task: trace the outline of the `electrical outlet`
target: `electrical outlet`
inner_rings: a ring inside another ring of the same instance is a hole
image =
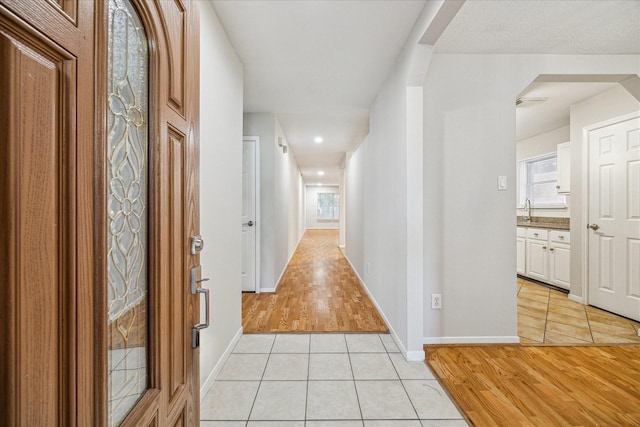
[[[441,294],[432,294],[431,297],[431,301],[432,309],[441,309],[442,307],[442,298]]]

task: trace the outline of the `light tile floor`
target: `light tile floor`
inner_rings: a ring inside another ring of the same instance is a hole
[[[242,336],[201,405],[201,427],[385,427],[468,426],[463,418],[424,362],[406,362],[389,334],[255,334]]]
[[[518,277],[518,333],[522,344],[557,344],[561,345],[572,344],[640,344],[638,333],[640,323],[591,306],[586,306],[568,299],[567,294]]]

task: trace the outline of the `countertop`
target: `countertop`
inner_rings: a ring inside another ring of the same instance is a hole
[[[566,230],[568,231],[570,228],[570,218],[544,217],[532,217],[530,222],[525,221],[524,216],[517,216],[517,226],[522,227],[531,227],[547,229]]]

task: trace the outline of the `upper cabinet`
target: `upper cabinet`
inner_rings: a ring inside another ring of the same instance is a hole
[[[557,145],[557,183],[556,187],[559,194],[570,194],[570,169],[571,155],[570,142],[567,142]]]

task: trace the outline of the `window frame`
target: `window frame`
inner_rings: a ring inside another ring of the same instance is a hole
[[[517,208],[522,209],[525,207],[525,201],[527,198],[531,200],[531,208],[542,209],[564,209],[568,208],[566,194],[557,194],[557,152],[552,152],[520,160],[518,163],[519,182],[518,193],[518,199]],[[537,184],[548,184],[553,183],[553,187],[556,191],[556,203],[544,203],[536,202],[531,191],[534,183],[531,180],[532,176],[531,171],[533,165],[537,163],[547,161],[555,158],[556,163],[555,180],[549,180],[536,183]]]
[[[338,222],[340,214],[340,194],[336,192],[318,192],[316,200],[316,222]],[[331,209],[333,214],[337,216],[330,218],[322,218],[319,216],[320,206],[320,198],[325,195],[330,195],[332,199]]]

